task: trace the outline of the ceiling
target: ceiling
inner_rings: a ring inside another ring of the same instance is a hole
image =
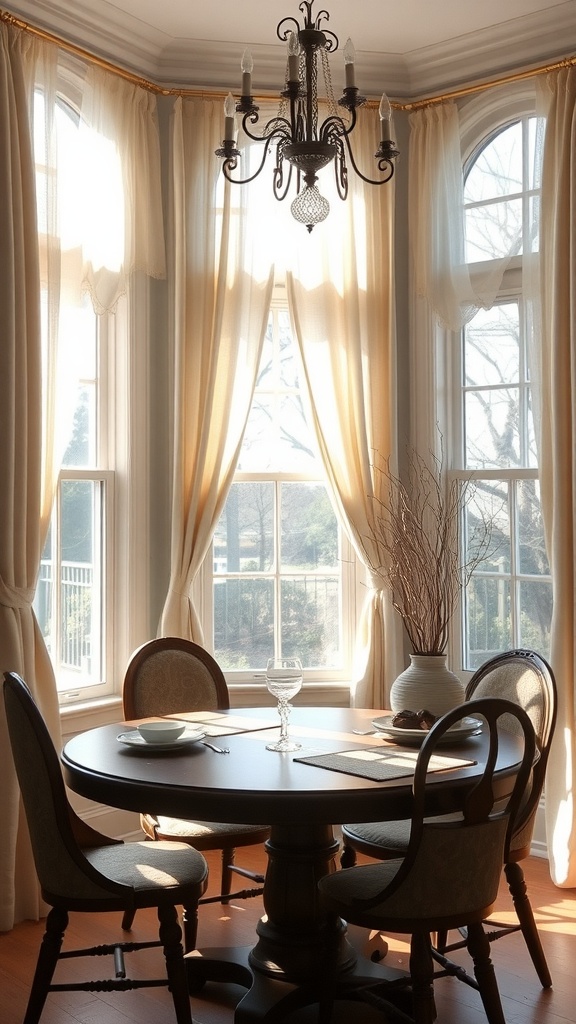
[[[321,26],[335,32],[342,46],[350,35],[357,50],[357,79],[364,73],[367,91],[375,80],[393,94],[402,95],[500,73],[505,68],[512,69],[576,53],[576,0],[400,0],[384,2],[337,0],[313,0],[313,15],[326,8],[330,18]],[[285,49],[276,36],[276,25],[284,18],[303,19],[296,0],[214,0],[210,3],[197,0],[16,0],[7,10],[164,83],[235,87],[243,47],[252,48],[255,64],[253,79],[255,88],[277,88],[277,70],[284,60]]]

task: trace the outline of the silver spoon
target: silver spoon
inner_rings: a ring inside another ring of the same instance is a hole
[[[209,748],[218,753],[225,754],[231,753],[229,748],[223,748],[203,739],[202,744]]]

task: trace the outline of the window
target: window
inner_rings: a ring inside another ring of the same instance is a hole
[[[83,123],[75,106],[78,82],[71,67],[63,65],[55,117],[57,143],[53,167],[45,165],[44,93],[36,91],[34,120],[41,278],[42,332],[46,360],[48,330],[58,332],[58,383],[55,405],[54,462],[60,469],[48,535],[42,555],[34,607],[54,668],[60,700],[69,704],[112,694],[122,675],[129,654],[149,632],[148,621],[148,519],[138,495],[148,492],[148,408],[138,399],[148,389],[148,287],[140,276],[131,281],[129,294],[118,301],[114,313],[95,313],[91,298],[80,291],[81,245],[95,242],[90,215],[74,190],[84,162],[93,162],[105,183],[112,210],[120,177],[116,146]],[[56,246],[50,240],[56,234],[43,201],[48,185],[55,190],[61,256],[57,286],[49,270]]]
[[[522,256],[538,248],[538,198],[536,166],[537,119],[527,114],[499,128],[477,147],[467,165],[465,176],[466,245],[468,262],[473,265],[496,259],[512,251],[515,255],[505,273],[500,293],[492,309],[478,311],[462,333],[459,356],[460,384],[456,432],[459,439],[460,475],[473,478],[474,494],[466,509],[462,544],[472,535],[482,516],[493,524],[490,553],[474,573],[463,601],[463,668],[472,671],[494,653],[515,646],[530,647],[548,655],[552,599],[550,572],[546,556],[541,513],[529,362],[531,316]]]
[[[350,620],[349,580],[353,563],[352,553],[342,535],[329,498],[321,466],[307,418],[298,350],[292,337],[288,310],[283,302],[276,302],[271,310],[253,400],[235,477],[213,539],[213,640],[215,656],[228,675],[251,677],[264,673],[267,659],[275,654],[301,657],[307,678],[344,679],[349,669],[349,636],[342,623]]]
[[[113,504],[113,474],[100,469],[98,431],[101,413],[99,322],[86,298],[78,308],[70,307],[61,318],[67,344],[74,348],[79,374],[73,393],[70,410],[63,413],[63,419],[71,414],[71,435],[62,463],[51,522],[41,562],[35,601],[36,614],[55,669],[58,690],[63,698],[70,700],[102,687],[106,674],[106,601]]]

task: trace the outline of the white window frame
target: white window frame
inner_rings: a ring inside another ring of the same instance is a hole
[[[103,559],[104,586],[102,620],[104,635],[101,683],[59,690],[61,708],[70,723],[89,714],[94,725],[94,712],[107,708],[117,717],[125,668],[131,652],[155,632],[150,625],[150,394],[149,368],[150,358],[150,283],[141,272],[134,272],[129,279],[126,295],[120,297],[114,312],[97,317],[97,453],[95,466],[77,469],[61,468],[55,499],[58,503],[61,482],[72,478],[94,480],[103,484],[105,528]],[[60,95],[63,102],[75,111],[81,88],[74,63],[63,52],[60,73]]]
[[[425,301],[412,292],[410,310],[409,356],[410,406],[409,437],[415,450],[427,451],[431,449],[438,455],[439,436],[443,437],[445,465],[450,472],[457,464],[456,453],[461,452],[461,335],[438,326]],[[521,117],[534,115],[536,111],[535,88],[533,80],[527,80],[487,90],[459,101],[462,163],[464,169],[478,146],[501,128]],[[450,667],[466,682],[473,673],[463,669],[462,621],[459,608],[451,625],[448,652]],[[512,259],[505,274],[501,292],[501,298],[516,296],[521,292],[520,262]],[[526,477],[533,478],[538,472],[527,470]]]
[[[538,479],[538,468],[515,468],[508,470],[464,470],[464,463],[463,440],[463,401],[464,391],[462,384],[463,332],[458,333],[438,330],[436,336],[439,354],[438,363],[444,386],[439,392],[447,396],[447,400],[436,407],[437,421],[445,424],[450,442],[448,449],[450,476],[465,479],[490,479],[513,483],[517,481]],[[483,93],[464,104],[460,113],[463,166],[464,170],[480,147],[517,120],[536,115],[534,84],[529,81]],[[473,670],[464,667],[464,607],[462,601],[451,627],[449,646],[450,666],[465,680],[471,677]],[[510,260],[496,302],[519,301],[522,317],[522,296],[521,257]],[[521,576],[515,570],[517,545],[513,521],[511,527],[511,559],[510,586],[517,590]],[[510,513],[514,514],[514,499]]]

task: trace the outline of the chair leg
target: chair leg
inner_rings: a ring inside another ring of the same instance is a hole
[[[543,989],[552,986],[552,980],[534,918],[522,869],[519,863],[506,863],[504,870],[522,933]]]
[[[490,942],[484,931],[482,923],[475,923],[468,926],[466,945],[474,963],[474,972],[485,1011],[489,1024],[506,1024],[499,991],[492,961],[490,955]]]
[[[121,925],[122,930],[127,931],[131,930],[135,915],[135,910],[126,910],[123,915]]]
[[[46,928],[40,949],[36,968],[23,1024],[37,1024],[41,1015],[60,953],[66,928],[69,920],[67,912],[58,908],[52,908],[47,916]]]
[[[437,931],[436,935],[435,948],[442,954],[444,954],[446,950],[448,939],[448,934],[447,930]]]
[[[340,858],[340,864],[342,868],[355,867],[357,858],[356,853],[353,847],[348,845],[344,840],[342,852]]]
[[[193,1024],[191,1010],[186,967],[183,956],[183,949],[181,941],[182,931],[178,922],[178,915],[174,906],[160,906],[158,910],[158,918],[160,923],[159,934],[163,948],[169,985],[173,1000],[177,1024]]]
[[[413,1010],[415,1024],[433,1024],[436,1018],[436,1012],[433,987],[433,964],[430,933],[424,932],[414,932],[411,939],[410,958],[410,975],[412,988]]]
[[[183,906],[183,913],[184,948],[186,953],[191,952],[197,948],[198,916],[198,906],[195,904],[191,906]]]
[[[221,893],[224,898],[232,892],[232,872],[231,868],[234,864],[235,860],[235,849],[232,847],[225,847],[222,851]],[[227,899],[223,898],[221,903],[225,904],[229,902]]]

